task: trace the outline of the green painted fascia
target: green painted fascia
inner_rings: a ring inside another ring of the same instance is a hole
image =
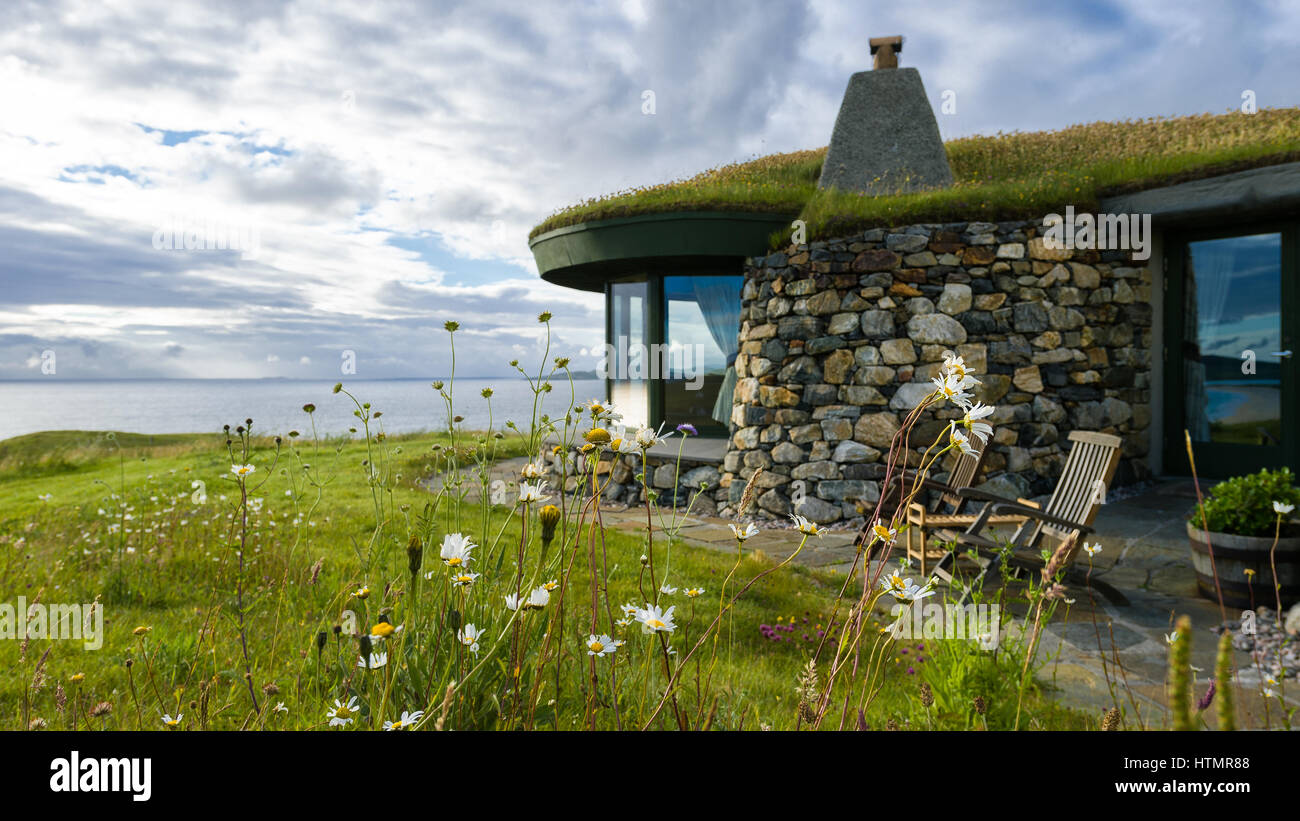
[[[788,226],[796,215],[730,212],[678,211],[587,222],[555,229],[533,238],[530,243],[539,272],[544,279],[558,284],[602,291],[604,282],[623,276],[645,273],[650,268],[672,268],[675,261],[695,263],[709,259],[736,260],[766,253],[771,233]]]

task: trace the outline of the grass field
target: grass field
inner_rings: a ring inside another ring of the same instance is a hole
[[[772,155],[713,169],[683,180],[607,195],[559,210],[533,229],[532,236],[584,221],[674,210],[729,210],[788,214],[806,221],[809,241],[841,236],[864,229],[917,223],[1037,218],[1071,204],[1081,210],[1093,210],[1102,196],[1300,159],[1300,107],[1221,114],[1082,124],[1055,131],[965,137],[945,143],[956,184],[947,189],[891,196],[872,196],[815,189],[826,148]],[[789,232],[773,238],[773,248],[788,243]]]
[[[383,436],[373,433],[339,440],[252,437],[216,435],[147,436],[69,431],[34,434],[0,442],[0,572],[8,604],[96,603],[103,610],[103,647],[88,651],[81,641],[45,638],[0,641],[0,728],[166,729],[162,716],[183,716],[175,729],[327,728],[338,704],[357,700],[344,728],[377,728],[419,709],[447,728],[793,728],[801,710],[796,687],[822,631],[831,627],[844,578],[787,564],[754,584],[720,622],[717,637],[678,670],[671,708],[652,714],[673,668],[719,612],[718,592],[734,566],[732,589],[776,566],[758,551],[743,557],[682,546],[657,533],[652,553],[659,582],[678,589],[658,597],[661,606],[676,605],[676,631],[651,635],[612,623],[619,603],[653,599],[641,558],[648,551],[644,534],[575,528],[576,511],[569,511],[550,552],[539,546],[534,513],[516,503],[480,504],[454,487],[458,472],[468,489],[490,461],[525,452],[523,440],[466,434]],[[1020,662],[1011,650],[989,656],[964,647],[929,650],[923,644],[892,649],[863,722],[872,727],[1010,727]],[[480,544],[476,568],[485,577],[469,588],[451,588],[438,560],[438,541],[457,530]],[[522,576],[565,583],[542,610],[510,612],[501,603],[501,591],[517,581],[521,518],[528,524]],[[1021,727],[1086,727],[1096,720],[1064,708],[1030,685]],[[373,643],[389,662],[377,669],[359,669],[359,634],[386,632],[385,619],[404,629]],[[627,640],[612,656],[593,658],[583,651],[589,631]],[[458,641],[457,627],[472,622],[487,633],[477,655]],[[918,687],[928,677],[942,687],[939,707],[921,706]],[[435,493],[416,481],[439,471],[454,489]],[[413,542],[424,550],[418,573],[409,572]],[[244,481],[232,476],[231,464],[256,467]],[[971,707],[976,694],[990,704],[984,714]]]

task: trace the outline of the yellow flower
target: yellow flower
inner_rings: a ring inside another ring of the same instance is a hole
[[[152,628],[147,626],[138,626],[133,630],[133,634],[137,636],[142,636],[150,632]]]
[[[1248,577],[1252,578],[1256,575],[1256,571],[1251,568],[1247,568],[1243,571]]]
[[[394,633],[395,628],[391,623],[385,622],[379,622],[371,628],[371,635],[378,636],[386,638]]]
[[[78,682],[83,681],[85,677],[84,673],[78,673],[71,676],[69,680],[72,682]]]

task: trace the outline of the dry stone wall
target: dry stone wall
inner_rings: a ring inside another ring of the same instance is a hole
[[[1075,429],[1112,432],[1125,438],[1118,483],[1145,477],[1150,416],[1151,280],[1149,269],[1122,251],[1052,249],[1043,242],[1040,222],[930,224],[871,230],[851,237],[799,246],[747,261],[731,432],[721,477],[723,514],[739,499],[747,479],[760,467],[758,509],[777,517],[794,511],[823,523],[855,518],[879,498],[884,455],[903,416],[931,390],[946,350],[961,354],[982,380],[976,398],[998,408],[991,420],[996,431],[980,479],[988,490],[1012,497],[1050,493],[1064,461],[1068,432]],[[923,450],[957,413],[950,409],[925,412],[911,440]]]

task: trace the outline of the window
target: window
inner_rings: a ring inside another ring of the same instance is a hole
[[[607,347],[607,377],[609,384],[610,400],[623,416],[623,423],[632,426],[647,424],[650,420],[649,346],[651,342],[648,331],[652,326],[650,315],[649,282],[632,282],[612,283],[609,287]]]
[[[624,417],[624,424],[676,425],[689,422],[704,436],[726,436],[736,378],[733,365],[737,351],[743,276],[701,276],[650,277],[643,281],[610,283],[607,289],[607,374],[609,397]]]
[[[1282,223],[1194,230],[1169,236],[1164,304],[1165,346],[1163,357],[1164,406],[1164,470],[1176,473],[1188,473],[1187,436],[1191,440],[1199,475],[1218,478],[1252,472],[1263,467],[1300,466],[1300,437],[1289,422],[1296,405],[1300,375],[1296,357],[1300,327],[1300,223]]]
[[[1271,233],[1189,242],[1186,247],[1184,333],[1186,351],[1186,427],[1194,441],[1280,446],[1283,435],[1281,423],[1281,234]]]
[[[731,413],[731,401],[735,385],[734,360],[737,352],[743,276],[670,276],[664,278],[667,359],[663,387],[663,418],[670,424],[690,423],[703,433],[726,435]]]

